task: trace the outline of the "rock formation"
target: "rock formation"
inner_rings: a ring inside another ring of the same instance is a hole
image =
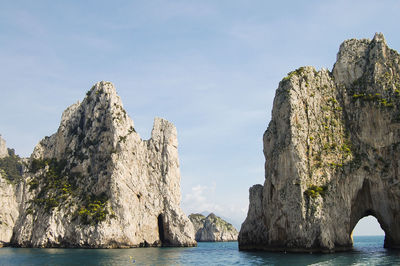
[[[0,134],[0,158],[4,158],[4,157],[8,156],[8,152],[6,144],[6,142],[1,136]]]
[[[58,131],[50,137],[45,137],[35,148],[30,158],[24,177],[19,209],[20,213],[14,227],[11,245],[25,247],[78,247],[101,248],[155,246],[195,246],[193,225],[180,208],[180,178],[176,128],[169,122],[159,118],[155,119],[150,140],[142,140],[134,128],[133,122],[128,116],[114,87],[110,82],[98,82],[90,89],[83,101],[72,105],[64,111]]]
[[[12,236],[14,226],[19,214],[19,206],[18,195],[21,194],[19,182],[22,177],[22,164],[21,159],[14,154],[12,150],[8,151],[5,140],[0,137],[0,207],[0,248],[4,244],[9,243]]]
[[[206,217],[201,214],[193,214],[189,215],[189,219],[193,224],[195,231],[195,237],[196,241],[201,242],[214,242],[233,241],[237,241],[238,232],[233,225],[227,222],[221,218],[212,213]]]
[[[1,194],[0,199],[0,244],[2,247],[3,243],[9,243],[12,236],[14,225],[18,217],[19,213],[16,189],[16,185],[10,183],[7,179],[3,177],[0,172],[0,190]]]
[[[400,55],[388,47],[382,34],[376,34],[373,40],[347,40],[341,45],[332,73],[324,69],[318,72],[312,67],[302,67],[290,73],[280,83],[275,96],[271,121],[264,135],[265,175],[265,182],[263,186],[257,185],[250,188],[250,201],[248,215],[239,232],[239,249],[244,250],[252,249],[296,251],[318,251],[331,252],[337,250],[346,250],[352,248],[352,231],[359,220],[368,215],[374,215],[385,232],[385,248],[400,248],[400,67]]]

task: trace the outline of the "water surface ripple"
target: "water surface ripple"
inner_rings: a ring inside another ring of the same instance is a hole
[[[383,248],[384,236],[359,236],[354,238],[354,250],[350,252],[346,252],[330,254],[300,254],[261,252],[239,252],[237,242],[219,243],[199,243],[198,248],[145,248],[123,249],[47,249],[25,248],[0,248],[0,265],[118,265],[400,265],[400,251],[387,250]]]

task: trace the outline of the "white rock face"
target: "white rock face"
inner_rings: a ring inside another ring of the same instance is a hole
[[[1,136],[0,134],[0,159],[8,156],[8,150],[6,144],[6,142]]]
[[[352,231],[359,220],[369,214],[376,217],[385,233],[385,248],[400,248],[400,181],[399,177],[400,137],[400,55],[395,51],[388,48],[382,34],[376,34],[373,40],[348,40],[342,44],[332,73],[326,70],[317,71],[311,67],[304,67],[292,72],[281,81],[275,95],[271,121],[264,135],[265,175],[265,186],[257,185],[250,188],[250,202],[248,215],[239,232],[239,249],[244,250],[252,249],[296,251],[316,251],[331,252],[337,250],[346,250],[352,248]]]
[[[0,193],[1,191],[0,200],[0,247],[4,244],[9,243],[12,236],[14,225],[18,217],[19,213],[19,205],[17,199],[17,195],[16,191],[17,187],[4,178],[0,172]]]
[[[0,167],[0,226],[0,247],[5,244],[9,243],[12,236],[14,225],[18,217],[19,213],[19,203],[18,198],[21,193],[21,186],[11,181],[6,178],[6,172]],[[5,140],[1,138],[0,134],[0,159],[4,158],[9,156],[8,151]]]
[[[196,241],[201,242],[214,242],[237,241],[238,232],[233,225],[229,223],[212,213],[206,217],[201,214],[193,214],[189,215],[189,219],[193,224],[196,234],[195,235]]]
[[[24,247],[83,247],[100,248],[155,246],[196,246],[192,224],[180,208],[180,178],[176,128],[173,124],[160,118],[155,119],[150,140],[142,140],[134,128],[133,122],[126,113],[113,85],[109,82],[100,82],[95,84],[81,103],[76,103],[65,110],[57,133],[42,140],[35,148],[30,161],[30,171],[26,174],[24,195],[21,206],[22,212],[14,228],[12,244]]]

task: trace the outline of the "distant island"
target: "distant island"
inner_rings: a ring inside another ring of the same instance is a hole
[[[365,39],[359,40],[353,39],[345,41],[341,46],[332,72],[325,69],[318,71],[311,67],[302,67],[290,73],[280,82],[275,96],[271,120],[263,138],[265,161],[265,185],[256,185],[250,188],[250,203],[247,217],[241,228],[238,241],[240,250],[259,250],[305,252],[332,252],[352,249],[352,232],[359,219],[369,215],[376,217],[385,233],[384,246],[388,248],[400,248],[400,163],[400,56],[398,52],[389,48],[382,34],[377,33],[372,40]]]
[[[237,241],[238,232],[234,226],[221,218],[217,216],[213,213],[210,213],[207,217],[201,214],[193,214],[189,215],[189,220],[193,223],[195,231],[195,237],[196,241],[201,242],[216,242]]]

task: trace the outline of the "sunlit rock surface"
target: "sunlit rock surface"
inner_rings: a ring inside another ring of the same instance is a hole
[[[196,241],[201,242],[216,242],[233,241],[237,241],[238,232],[233,225],[227,222],[221,218],[212,213],[206,217],[201,214],[193,214],[189,215],[189,219],[193,224],[195,231],[195,237]]]
[[[324,69],[317,71],[312,67],[302,67],[290,73],[280,83],[275,96],[271,121],[264,135],[265,175],[265,182],[263,186],[257,185],[250,189],[250,201],[248,215],[239,232],[239,247],[242,251],[251,249],[293,251],[316,251],[331,252],[337,250],[346,250],[352,247],[352,231],[359,220],[365,216],[372,215],[376,217],[385,233],[385,247],[400,248],[400,160],[400,55],[388,47],[382,34],[376,34],[373,40],[347,40],[341,45],[332,73]]]
[[[21,182],[23,169],[22,160],[14,154],[14,150],[8,150],[5,140],[0,136],[0,207],[0,247],[9,243],[12,236],[14,226],[19,214],[19,209],[20,197],[22,193],[22,189]]]
[[[192,224],[180,208],[180,176],[178,154],[177,131],[173,124],[161,118],[155,118],[150,140],[142,140],[135,130],[133,122],[127,114],[112,83],[108,82],[98,82],[88,91],[83,101],[72,105],[64,111],[58,131],[54,134],[41,140],[34,150],[28,162],[21,185],[24,192],[20,194],[19,214],[14,226],[11,245],[25,247],[79,247],[102,248],[157,246],[196,246]],[[9,188],[4,186],[3,191],[7,192]],[[4,192],[1,199],[5,203]]]

